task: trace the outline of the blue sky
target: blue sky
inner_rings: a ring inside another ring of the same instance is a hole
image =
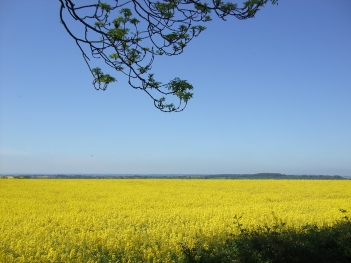
[[[278,6],[269,5],[261,10],[254,19],[242,21],[230,18],[226,22],[216,19],[206,25],[208,29],[191,42],[183,54],[177,57],[159,58],[154,62],[153,71],[163,82],[179,76],[194,85],[194,97],[182,113],[163,113],[157,110],[144,92],[131,89],[123,77],[116,75],[118,82],[111,84],[106,91],[96,91],[92,85],[92,77],[76,45],[59,22],[59,1],[26,1],[14,0],[0,2],[0,173],[53,173],[176,174],[208,174],[274,172],[290,174],[327,174],[351,175],[351,2],[347,0],[280,1]]]

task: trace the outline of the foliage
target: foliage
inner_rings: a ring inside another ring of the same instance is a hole
[[[115,1],[111,4],[102,2],[92,4],[76,5],[72,0],[59,0],[61,4],[60,11],[60,19],[66,30],[75,41],[80,49],[87,64],[94,78],[93,85],[98,90],[106,90],[108,84],[117,80],[113,77],[103,73],[99,67],[90,67],[90,54],[83,49],[84,44],[89,47],[92,58],[102,59],[111,68],[128,76],[128,82],[131,87],[145,91],[152,99],[156,108],[167,112],[182,111],[192,97],[193,86],[186,81],[176,78],[167,83],[162,83],[154,79],[154,74],[150,72],[155,56],[173,56],[181,54],[190,41],[206,29],[203,23],[211,21],[211,13],[224,20],[229,16],[233,16],[239,19],[253,18],[259,9],[269,1],[276,5],[278,0],[248,0],[244,2],[242,7],[230,2],[225,3],[220,0],[214,0],[210,3],[197,0],[175,0],[153,1],[148,0],[140,1],[133,0]],[[84,36],[80,37],[75,34],[64,15],[64,10],[76,21],[84,27]],[[166,103],[165,95],[173,95],[177,100],[178,104]],[[157,98],[154,93],[161,94],[161,98]]]
[[[187,263],[204,263],[208,262],[237,263],[280,263],[291,262],[312,263],[310,262],[327,263],[333,262],[346,263],[351,262],[351,222],[346,214],[346,210],[340,209],[345,215],[333,225],[319,226],[315,224],[307,224],[299,228],[291,227],[287,227],[285,223],[279,222],[271,226],[265,224],[254,229],[248,229],[244,228],[240,221],[242,217],[234,216],[235,222],[241,234],[232,235],[227,240],[224,246],[219,249],[214,246],[206,249],[200,246],[196,246],[191,248],[183,246],[183,253],[185,254]]]

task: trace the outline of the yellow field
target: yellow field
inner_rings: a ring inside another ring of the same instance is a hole
[[[278,218],[290,225],[302,225],[307,223],[330,224],[341,217],[340,208],[351,211],[351,181],[233,180],[156,180],[152,179],[136,180],[119,179],[93,180],[50,180],[38,179],[26,180],[2,179],[0,183],[0,262],[180,262],[182,258],[181,243],[191,245],[194,240],[200,240],[205,246],[207,242],[223,242],[227,234],[237,231],[233,223],[233,215],[243,215],[242,223],[247,226],[253,226],[266,222],[272,225]]]

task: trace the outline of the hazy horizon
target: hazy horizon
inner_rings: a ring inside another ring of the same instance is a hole
[[[279,173],[262,172],[258,173],[228,173],[224,174],[218,173],[184,173],[180,174],[176,173],[164,174],[160,174],[154,173],[154,174],[132,173],[126,173],[128,174],[122,173],[0,173],[0,176],[9,175],[30,175],[28,176],[37,175],[46,175],[50,176],[54,175],[75,176],[75,175],[92,176],[194,176],[198,175],[200,176],[223,175],[247,175],[270,174],[276,174],[290,176],[305,176],[303,175],[312,176],[334,176],[351,177],[351,175],[328,174],[289,174]]]

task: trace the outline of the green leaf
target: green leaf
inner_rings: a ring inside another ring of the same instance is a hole
[[[141,75],[142,74],[143,74],[148,71],[147,70],[145,67],[142,67],[138,68],[138,69]]]
[[[117,53],[112,53],[114,54],[110,54],[109,57],[114,59],[118,59],[119,57]]]
[[[131,23],[135,25],[139,23],[140,21],[138,19],[134,18],[130,20],[130,24]]]
[[[129,30],[130,29],[124,28],[112,28],[114,29],[110,29],[107,33],[108,36],[112,38],[112,40],[117,41],[124,40],[126,35],[128,34]]]
[[[120,10],[120,14],[123,14],[125,18],[129,20],[129,19],[132,14],[131,10],[128,8],[123,8]]]
[[[187,80],[182,80],[178,78],[176,78],[169,83],[168,82],[167,88],[173,92],[177,97],[185,102],[187,102],[192,98],[193,94],[194,93],[189,92],[189,90],[193,90],[193,86],[186,81]]]
[[[171,33],[164,36],[164,38],[166,38],[169,42],[173,42],[174,39],[178,38],[178,34],[176,33]]]
[[[99,7],[103,10],[107,12],[110,12],[111,8],[111,6],[110,5],[106,3],[101,3],[100,1],[99,6]]]
[[[149,74],[148,77],[148,85],[152,88],[159,88],[159,87],[161,83],[162,82],[158,82],[154,79],[153,75],[154,77],[154,74]]]
[[[105,25],[104,22],[100,21],[96,22],[95,23],[96,28],[97,27],[101,27]]]
[[[97,67],[98,68],[93,68],[91,71],[94,77],[96,82],[99,83],[104,83],[109,84],[107,83],[115,82],[116,80],[115,78],[108,74],[104,74],[101,70],[101,69]]]

